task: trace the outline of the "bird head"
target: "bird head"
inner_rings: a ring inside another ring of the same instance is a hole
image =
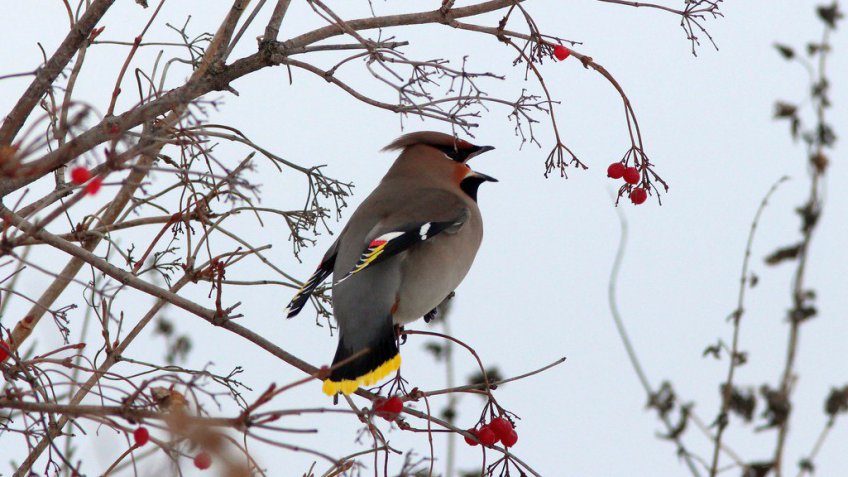
[[[383,149],[383,151],[404,150],[412,146],[421,145],[429,146],[439,151],[452,161],[459,163],[465,163],[472,158],[485,152],[495,149],[493,146],[477,146],[465,140],[456,138],[448,134],[432,131],[420,131],[401,136]]]
[[[495,149],[491,146],[479,146],[444,133],[429,131],[420,131],[402,136],[384,148],[383,151],[398,150],[403,150],[394,167],[400,171],[409,172],[419,177],[423,175],[429,176],[438,180],[447,180],[457,185],[476,201],[477,190],[480,184],[487,181],[498,182],[495,178],[472,170],[466,163],[471,159],[483,153]]]

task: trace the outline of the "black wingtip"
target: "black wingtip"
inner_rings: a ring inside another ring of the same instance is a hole
[[[302,309],[308,301],[314,291],[332,272],[335,261],[335,254],[321,262],[316,270],[297,292],[287,307],[285,308],[284,313],[287,319],[296,316]]]
[[[290,303],[284,310],[284,317],[287,319],[293,318],[295,316],[299,313],[301,308],[298,308],[292,309],[293,303]]]

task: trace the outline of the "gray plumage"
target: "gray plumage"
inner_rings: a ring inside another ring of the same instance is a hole
[[[332,271],[334,284],[332,292],[334,313],[341,334],[334,363],[349,360],[334,369],[323,390],[329,394],[353,392],[359,384],[371,385],[395,369],[399,363],[394,325],[404,325],[420,318],[440,304],[461,282],[469,270],[480,246],[483,234],[482,217],[476,201],[476,191],[481,182],[495,180],[471,170],[464,161],[493,148],[475,146],[446,134],[431,132],[418,132],[403,136],[389,145],[384,150],[402,149],[401,153],[377,187],[356,210],[325,256],[321,266],[305,288]],[[292,302],[290,316],[296,314],[308,298],[309,289],[298,294]],[[362,350],[367,350],[366,354],[350,359]]]

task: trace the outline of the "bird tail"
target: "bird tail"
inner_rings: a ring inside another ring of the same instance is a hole
[[[353,393],[360,385],[369,386],[373,385],[400,367],[401,360],[392,322],[388,319],[387,326],[381,327],[379,336],[362,346],[349,345],[346,341],[344,335],[341,336],[333,362],[333,368],[329,377],[324,381],[323,388],[324,393],[331,396],[340,392],[346,395]]]

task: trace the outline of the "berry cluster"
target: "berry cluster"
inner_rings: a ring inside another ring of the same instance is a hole
[[[91,172],[86,168],[82,166],[77,166],[71,169],[70,174],[71,182],[76,185],[81,185],[87,183],[84,189],[85,194],[90,195],[95,195],[100,189],[104,180],[101,176],[97,176],[92,179]]]
[[[638,184],[641,180],[641,174],[636,167],[627,167],[623,162],[615,162],[610,164],[607,170],[608,177],[615,179],[623,179],[627,184],[634,185]],[[641,187],[636,187],[631,190],[630,195],[631,202],[636,205],[644,203],[647,198],[647,192],[645,188]]]
[[[465,436],[465,442],[471,446],[475,446],[479,443],[490,448],[499,441],[506,447],[511,447],[515,445],[518,439],[517,433],[513,427],[513,424],[507,419],[503,417],[497,417],[487,424],[485,424],[478,429],[474,428],[468,429],[467,432],[477,438],[476,440]]]
[[[146,445],[150,440],[150,435],[149,430],[145,427],[142,426],[135,429],[133,433],[134,447],[140,447]],[[203,470],[208,469],[212,463],[212,457],[207,451],[201,451],[193,457],[193,462],[196,468]]]
[[[376,399],[373,403],[372,409],[375,414],[390,422],[395,421],[403,409],[403,400],[398,396],[393,396],[387,399]]]

